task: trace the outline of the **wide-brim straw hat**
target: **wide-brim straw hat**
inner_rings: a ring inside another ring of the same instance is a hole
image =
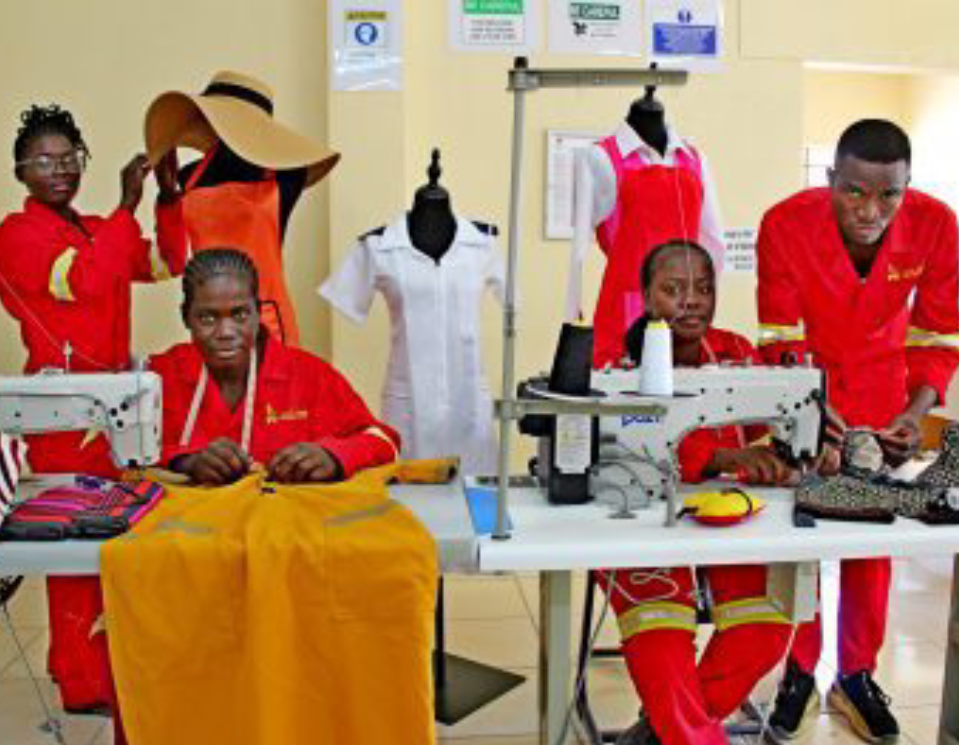
[[[243,159],[261,167],[276,170],[307,168],[306,186],[314,184],[325,176],[338,162],[340,155],[324,144],[296,133],[273,118],[273,92],[267,85],[250,76],[235,72],[225,71],[216,74],[202,93],[195,95],[174,91],[163,93],[151,103],[145,118],[145,136],[147,156],[154,165],[169,151],[177,147],[190,147],[205,153],[220,140]]]

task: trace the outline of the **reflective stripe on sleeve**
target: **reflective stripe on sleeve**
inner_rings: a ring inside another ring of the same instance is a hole
[[[159,281],[168,279],[172,276],[167,263],[160,255],[158,246],[154,245],[150,246],[149,257],[151,269],[151,276],[154,281]]]
[[[696,618],[695,609],[689,606],[666,601],[652,601],[639,604],[622,614],[617,619],[623,642],[637,634],[658,629],[669,629],[684,630],[695,634],[696,626]]]
[[[68,276],[78,252],[75,248],[69,247],[53,262],[49,278],[49,291],[56,300],[72,302],[76,299],[69,284]]]
[[[769,344],[785,342],[800,342],[805,340],[805,334],[802,325],[793,326],[769,324],[760,324],[758,342],[760,346]]]
[[[394,458],[399,458],[399,452],[394,442],[387,433],[377,426],[370,426],[363,431],[364,434],[368,434],[380,438],[389,444],[392,450]]]
[[[712,619],[717,630],[722,631],[741,625],[761,623],[787,624],[791,622],[764,596],[742,599],[721,604],[715,604],[712,608]]]
[[[959,334],[942,334],[916,327],[909,327],[906,342],[906,347],[944,347],[954,349],[959,349]]]

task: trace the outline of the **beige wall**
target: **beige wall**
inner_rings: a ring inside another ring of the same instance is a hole
[[[804,73],[804,113],[803,122],[804,144],[833,146],[844,129],[854,121],[864,118],[882,118],[894,121],[909,132],[912,122],[912,92],[915,76],[906,74],[884,74],[880,73],[832,71],[809,69]]]
[[[143,112],[151,98],[165,89],[197,90],[217,68],[231,67],[257,74],[276,87],[278,119],[328,140],[344,157],[325,184],[308,195],[294,214],[287,240],[287,266],[307,346],[331,355],[372,403],[378,399],[390,334],[381,298],[377,300],[370,320],[359,328],[329,310],[313,291],[361,233],[393,218],[409,205],[434,145],[443,151],[444,179],[459,213],[496,223],[506,233],[512,99],[505,91],[508,56],[453,53],[448,49],[442,1],[405,3],[404,89],[396,93],[330,93],[326,80],[326,4],[304,0],[125,3],[114,0],[57,4],[56,23],[51,22],[50,3],[6,2],[0,36],[4,71],[0,101],[0,142],[12,142],[18,112],[31,102],[58,101],[75,110],[96,156],[78,204],[85,209],[104,213],[118,200],[117,170],[140,145]],[[959,6],[949,0],[918,0],[907,5],[895,0],[807,0],[725,0],[727,56],[721,74],[694,74],[686,88],[659,91],[672,122],[707,153],[718,183],[723,217],[729,227],[755,226],[764,209],[800,186],[801,149],[810,136],[832,139],[843,123],[867,109],[909,112],[915,97],[900,79],[855,78],[856,85],[806,72],[802,62],[811,60],[959,68],[959,53],[945,34],[959,25]],[[611,132],[640,90],[539,91],[528,98],[523,226],[519,267],[520,325],[519,375],[533,373],[549,365],[560,319],[569,246],[542,238],[545,130],[555,128]],[[143,287],[137,294],[135,337],[140,351],[161,346],[182,335],[175,311],[177,288]],[[754,332],[753,277],[737,276],[722,280],[719,323]],[[484,342],[491,381],[498,390],[501,320],[490,302],[484,312]],[[0,370],[14,370],[21,356],[10,322],[0,319]],[[15,209],[23,191],[0,167],[0,210]],[[608,61],[541,54],[534,56],[533,66],[602,65]],[[588,260],[587,297],[595,296],[603,263],[595,249]],[[38,52],[36,29],[43,29],[43,52]],[[151,212],[143,205],[139,216],[148,224]],[[811,122],[806,101],[819,111]]]

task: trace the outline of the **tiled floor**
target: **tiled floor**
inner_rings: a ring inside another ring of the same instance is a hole
[[[527,677],[525,682],[499,700],[451,727],[438,726],[440,742],[467,745],[537,745],[536,726],[538,588],[537,577],[531,574],[490,577],[449,576],[446,580],[447,640],[448,650],[475,660],[506,668]],[[890,695],[903,732],[903,745],[932,745],[936,740],[952,559],[900,561],[896,565],[888,634],[877,677]],[[8,633],[0,627],[0,745],[54,745],[54,739],[37,727],[43,720],[37,698]],[[596,717],[607,726],[623,726],[634,720],[638,706],[629,681],[619,661],[601,661],[593,664],[589,687]],[[34,670],[43,671],[47,638],[45,597],[41,581],[30,580],[9,604],[13,620]],[[66,745],[112,745],[112,735],[108,720],[95,717],[72,717],[59,713]],[[851,745],[860,742],[849,733],[841,719],[824,709],[808,742],[814,745]],[[827,622],[824,657],[817,674],[824,695],[835,673],[835,621]],[[834,609],[838,568],[828,563],[824,570],[824,602]],[[762,703],[774,695],[776,674],[761,683],[753,698]],[[610,620],[599,635],[603,643],[615,642],[616,632]],[[574,607],[581,605],[583,582],[579,577],[574,587]],[[49,701],[57,700],[51,684],[44,679],[43,690]]]

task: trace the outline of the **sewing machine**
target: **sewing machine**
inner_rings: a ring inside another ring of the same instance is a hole
[[[695,429],[733,424],[767,424],[779,454],[797,465],[809,461],[819,453],[822,414],[825,397],[825,383],[822,371],[809,367],[779,368],[723,365],[674,370],[674,397],[639,396],[639,370],[593,371],[590,383],[595,395],[586,400],[551,395],[540,386],[532,386],[538,398],[555,400],[535,402],[553,406],[553,412],[585,416],[598,416],[598,456],[588,469],[588,488],[590,496],[620,507],[618,514],[627,517],[632,509],[648,506],[651,501],[665,497],[667,501],[667,524],[675,523],[678,476],[676,449],[684,435]],[[548,475],[550,447],[541,436],[537,476],[544,480]],[[527,401],[523,405],[533,413],[548,413],[548,409]]]
[[[665,408],[661,415],[627,414],[600,417],[599,460],[591,474],[591,489],[596,497],[604,490],[611,490],[622,496],[624,490],[633,493],[628,506],[641,505],[674,491],[677,475],[676,448],[684,436],[694,429],[732,424],[768,424],[780,455],[795,463],[808,462],[819,453],[822,407],[825,400],[824,375],[819,369],[804,367],[780,368],[742,366],[708,366],[699,368],[675,369],[674,375],[675,396],[656,400]],[[591,386],[602,393],[609,404],[649,398],[637,396],[639,370],[612,370],[592,373]]]
[[[0,430],[12,434],[24,434],[82,430],[104,431],[109,440],[113,461],[119,468],[135,468],[150,465],[159,461],[161,436],[161,382],[158,375],[147,370],[105,374],[82,374],[53,371],[29,376],[0,376]]]

